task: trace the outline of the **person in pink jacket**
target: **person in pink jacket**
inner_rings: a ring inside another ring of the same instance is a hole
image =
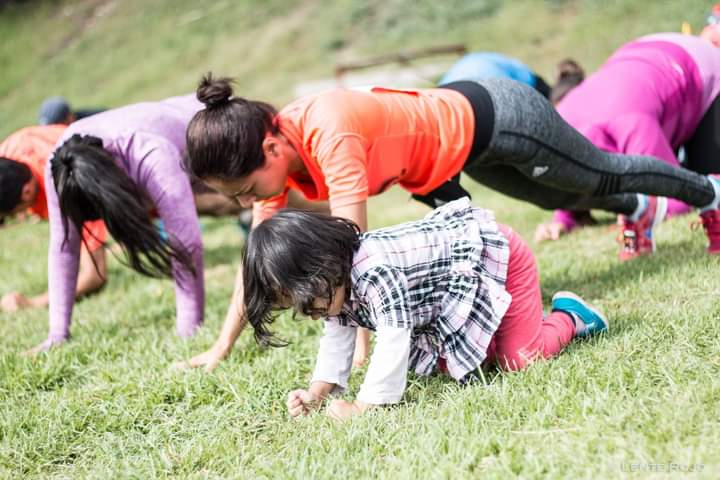
[[[564,119],[602,150],[617,153],[651,155],[680,168],[677,153],[679,148],[685,145],[686,161],[683,167],[705,174],[720,173],[720,126],[716,119],[720,113],[720,49],[699,37],[674,33],[661,33],[642,37],[623,46],[612,55],[601,68],[559,99],[557,110]],[[583,224],[588,217],[588,212],[557,210],[551,222],[539,225],[535,237],[536,241],[553,240]],[[632,232],[623,228],[625,243],[638,254],[651,253],[651,244],[633,245]],[[668,216],[686,213],[692,208],[678,200],[668,199]],[[718,229],[719,219],[716,215],[704,214],[701,218],[706,229]]]

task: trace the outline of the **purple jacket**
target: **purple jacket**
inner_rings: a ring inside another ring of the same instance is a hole
[[[627,44],[614,53],[599,70],[574,89],[556,106],[562,117],[600,149],[610,152],[654,156],[672,165],[680,166],[675,153],[680,146],[689,139],[720,89],[720,77],[712,66],[720,66],[720,50],[700,38],[679,34],[667,33],[643,37]],[[571,211],[559,211],[555,213],[554,219],[571,229],[577,225]],[[668,215],[686,213],[691,207],[669,198]],[[706,66],[708,61],[715,64]]]
[[[148,194],[168,234],[178,239],[191,251],[197,275],[193,275],[178,265],[174,265],[177,331],[181,335],[191,335],[202,322],[204,310],[204,287],[202,241],[193,195],[188,176],[181,168],[181,161],[185,151],[185,134],[187,125],[194,114],[204,106],[191,95],[154,102],[140,103],[104,112],[73,123],[66,131],[58,143],[57,148],[73,134],[92,135],[101,138],[105,149],[114,156],[118,164],[140,188]],[[81,239],[76,228],[69,222],[68,243],[63,245],[65,235],[49,161],[45,171],[50,226],[49,267],[49,317],[50,329],[48,341],[55,343],[69,338],[72,311],[78,274]]]

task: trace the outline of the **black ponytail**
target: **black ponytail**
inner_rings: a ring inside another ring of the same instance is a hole
[[[78,232],[82,232],[84,223],[100,219],[104,221],[109,232],[125,252],[124,263],[141,274],[153,277],[173,277],[172,261],[176,260],[189,271],[196,275],[190,252],[175,238],[164,240],[155,226],[148,210],[149,199],[115,162],[111,154],[104,149],[100,138],[75,134],[56,150],[51,160],[51,172],[58,197],[65,234],[64,242],[67,242],[69,221],[73,223]]]

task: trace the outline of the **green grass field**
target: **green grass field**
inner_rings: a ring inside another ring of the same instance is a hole
[[[241,336],[231,356],[212,373],[171,371],[171,363],[211,347],[224,316],[243,239],[232,220],[203,220],[206,266],[206,327],[191,341],[174,336],[174,295],[171,281],[147,280],[112,260],[107,288],[76,305],[71,342],[32,360],[17,354],[43,340],[47,332],[47,311],[0,314],[0,478],[23,478],[720,478],[720,313],[719,260],[704,254],[704,233],[690,230],[692,216],[669,221],[658,230],[658,255],[624,264],[616,262],[615,232],[608,224],[594,227],[550,245],[533,245],[540,266],[545,304],[556,290],[571,289],[600,306],[611,320],[611,333],[571,345],[558,359],[534,364],[527,371],[490,377],[485,384],[463,388],[444,378],[412,378],[403,403],[339,426],[320,414],[293,422],[284,411],[287,391],[307,385],[322,324],[310,320],[294,321],[287,316],[276,322],[281,335],[293,342],[288,348],[262,351],[247,331]],[[618,45],[642,33],[678,29],[685,18],[698,28],[711,4],[698,1],[479,1],[413,2],[402,0],[358,2],[223,1],[199,3],[190,1],[86,1],[32,3],[0,10],[0,135],[33,122],[38,102],[48,93],[63,93],[77,105],[115,105],[188,92],[207,69],[238,76],[240,93],[280,103],[289,100],[294,82],[330,75],[334,61],[395,50],[461,41],[475,49],[498,50],[519,56],[550,79],[555,61],[570,54],[592,69]],[[38,293],[46,286],[47,224],[15,225],[0,231],[0,293],[16,290]],[[526,237],[550,214],[471,184],[475,204],[489,208]],[[398,189],[370,202],[371,226],[377,227],[419,217],[427,211]],[[351,391],[357,391],[363,375],[361,370],[353,374]],[[670,463],[695,471],[666,473]]]

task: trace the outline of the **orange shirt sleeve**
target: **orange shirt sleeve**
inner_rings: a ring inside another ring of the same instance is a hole
[[[367,164],[367,151],[364,139],[358,135],[345,133],[335,135],[317,146],[316,155],[318,164],[323,174],[328,192],[328,197],[331,209],[366,201],[369,195]]]
[[[83,227],[83,233],[82,235],[83,241],[80,248],[87,249],[90,253],[94,252],[103,246],[107,242],[108,236],[106,227],[102,219],[90,222],[86,222]]]

